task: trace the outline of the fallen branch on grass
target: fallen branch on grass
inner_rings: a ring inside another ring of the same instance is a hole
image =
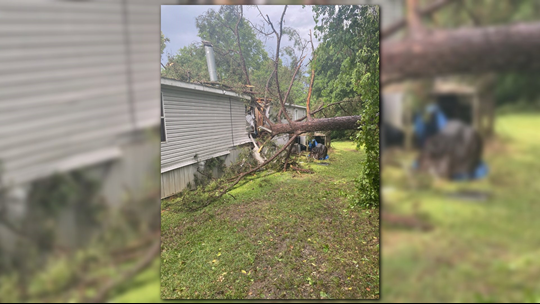
[[[161,241],[157,240],[147,252],[144,258],[132,268],[124,272],[115,280],[111,280],[104,286],[98,291],[96,296],[86,301],[91,303],[104,302],[106,299],[109,292],[121,284],[124,283],[135,276],[143,270],[150,266],[154,259],[159,255],[161,246]]]

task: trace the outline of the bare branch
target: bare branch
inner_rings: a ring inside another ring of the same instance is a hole
[[[284,98],[284,102],[285,104],[287,100],[292,87],[294,83],[295,78],[298,71],[301,66],[302,63],[305,58],[305,57],[306,56],[302,57],[297,65],[297,66],[292,76],[288,89]],[[288,122],[291,123],[290,119]]]
[[[264,100],[266,104],[267,96],[268,91],[269,93],[269,88],[270,82],[275,72],[275,70],[273,70],[269,78],[268,79],[265,90],[265,95]]]
[[[286,12],[288,6],[285,5],[279,24],[280,31],[278,33],[275,28],[268,15],[266,15],[267,19],[267,22],[271,27],[277,39],[276,54],[274,62],[274,66],[275,80],[277,91],[281,106],[281,108],[278,114],[278,120],[280,120],[283,113],[290,125],[291,120],[285,108],[284,100],[282,96],[279,84],[279,78],[278,74],[279,62],[280,44],[282,36],[283,22],[284,16]]]
[[[251,25],[253,29],[257,31],[260,34],[264,36],[269,36],[273,35],[273,32],[269,32],[267,33],[265,32],[256,25],[251,22],[250,20],[246,19]]]
[[[401,19],[382,30],[380,34],[381,40],[389,37],[397,32],[401,29],[407,26],[407,19]],[[454,0],[440,0],[431,4],[419,12],[419,15],[424,16],[429,15],[437,11],[453,1]]]
[[[351,100],[345,100],[343,101],[337,102],[329,104],[323,108],[323,105],[320,105],[318,109],[310,113],[310,115],[313,115],[331,106],[337,105],[346,102],[351,102]],[[307,116],[305,116],[299,119],[295,120],[295,122],[299,122],[307,118]]]
[[[423,30],[418,9],[418,0],[407,0],[406,5],[407,3],[407,23],[409,31],[409,35],[412,37],[416,37],[420,35]]]
[[[255,172],[266,165],[272,161],[288,147],[288,146],[292,144],[298,135],[299,134],[294,134],[285,145],[270,158],[255,168],[243,173],[236,179],[234,183],[230,185],[226,188],[217,196],[218,198],[225,194],[227,192],[239,182],[245,176]]]
[[[308,94],[306,105],[307,115],[307,119],[310,120],[311,120],[310,111],[310,102],[312,91],[314,81],[314,77],[315,73],[313,66],[312,65],[311,77]],[[313,57],[312,62],[314,61],[316,57],[314,47],[312,40],[311,28],[309,32],[310,38],[310,42],[311,44]]]
[[[159,240],[153,244],[146,254],[143,260],[142,260],[132,268],[128,270],[123,273],[115,280],[110,281],[98,291],[96,296],[88,301],[87,302],[95,303],[104,302],[106,298],[110,291],[127,280],[133,277],[152,264],[155,258],[159,255],[161,246],[160,247],[160,242]]]
[[[474,26],[481,26],[481,23],[479,19],[474,13],[467,5],[464,1],[461,1],[460,5],[465,11],[472,21]]]
[[[292,151],[292,149],[294,146],[294,144],[291,144],[289,147],[289,149],[285,158],[283,170],[283,172],[285,172],[287,168],[289,158]],[[295,137],[297,136],[296,134]]]
[[[5,208],[0,209],[0,225],[6,228],[16,235],[20,238],[30,242],[34,244],[40,244],[42,240],[37,236],[28,233],[22,229],[15,226],[8,218],[5,214]],[[57,252],[68,252],[69,250],[62,246],[56,245],[52,245],[53,249]]]
[[[240,41],[240,36],[238,32],[239,25],[243,18],[243,7],[244,6],[240,5],[240,13],[239,18],[236,24],[235,30],[234,32],[236,36],[239,53],[241,60],[242,69],[243,69],[246,79],[248,85],[251,85],[248,72],[246,66],[244,58],[242,52]]]

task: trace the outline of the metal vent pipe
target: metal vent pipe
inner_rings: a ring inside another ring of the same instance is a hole
[[[213,47],[211,43],[207,41],[202,41],[203,44],[205,48],[206,59],[211,82],[216,82],[218,81],[217,77],[217,73],[214,54]]]

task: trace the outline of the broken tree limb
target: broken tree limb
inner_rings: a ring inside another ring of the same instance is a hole
[[[143,270],[150,266],[157,256],[159,256],[161,245],[159,240],[154,243],[146,253],[143,259],[138,262],[134,267],[120,274],[120,276],[107,282],[102,288],[98,290],[96,296],[91,299],[86,299],[88,300],[84,302],[89,302],[93,303],[104,302],[106,298],[110,291],[131,278],[132,278]]]
[[[291,153],[294,146],[294,145],[292,142],[289,146],[289,149],[285,158],[283,170],[283,172],[285,172],[287,168],[289,158]],[[293,140],[297,138],[298,136],[298,134],[296,134],[289,140]]]
[[[418,0],[406,0],[407,14],[407,20],[408,32],[410,37],[417,37],[421,35],[425,32],[422,26],[421,21],[421,16],[418,10]]]
[[[380,40],[385,39],[396,33],[403,28],[407,26],[407,19],[402,19],[384,28],[380,33]],[[440,0],[435,2],[434,2],[419,11],[419,15],[423,17],[424,16],[428,16],[449,4],[455,0]]]
[[[401,41],[390,41],[382,43],[381,52],[381,83],[384,84],[405,79],[440,76],[463,73],[507,72],[514,71],[540,71],[540,22],[534,23],[521,23],[510,25],[475,28],[463,28],[455,30],[438,30],[415,39],[408,39]]]
[[[267,116],[266,117],[265,109],[261,107],[261,106],[257,101],[253,101],[252,104],[253,105],[255,106],[261,115],[263,119],[263,121],[269,125],[271,127],[273,124]],[[266,102],[266,99],[265,100]]]
[[[255,168],[241,174],[238,177],[232,184],[226,187],[223,191],[218,194],[216,198],[220,198],[222,196],[235,186],[239,181],[247,175],[251,174],[255,172],[272,161],[279,155],[290,145],[293,143],[297,136],[298,135],[295,135],[278,151],[270,158]]]
[[[312,115],[313,115],[329,107],[334,105],[338,105],[345,102],[350,102],[345,100],[343,101],[333,103],[326,105],[323,109],[323,105],[322,104],[314,111],[309,114]],[[295,122],[299,122],[307,118],[307,116],[303,116],[303,117],[296,120]]]
[[[293,122],[290,124],[275,124],[272,128],[272,134],[275,135],[285,133],[294,133],[298,132],[302,133],[320,131],[341,130],[356,129],[358,126],[357,122],[361,119],[361,116],[345,116],[343,117],[335,117],[329,118],[313,119],[309,121],[303,122]]]
[[[252,134],[248,134],[250,139],[254,145],[254,148],[252,149],[252,153],[255,159],[260,164],[264,163],[264,159],[263,158],[260,154],[260,149],[255,141],[251,135]]]
[[[305,56],[299,60],[299,61],[293,74],[291,79],[290,84],[283,100],[285,104],[287,100],[291,90],[294,83],[295,78],[297,73],[300,68],[302,63],[305,58]],[[291,120],[288,120],[289,123],[291,123]],[[310,90],[311,92],[311,88],[310,86]]]

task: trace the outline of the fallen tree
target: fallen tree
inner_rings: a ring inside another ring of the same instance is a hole
[[[358,121],[362,118],[359,116],[345,116],[341,117],[325,118],[314,119],[303,122],[295,122],[280,124],[275,124],[271,127],[272,135],[276,135],[286,133],[290,134],[299,132],[302,133],[320,131],[337,130],[341,130],[356,129],[358,126]]]
[[[448,75],[453,74],[520,71],[540,71],[540,22],[534,23],[521,23],[510,25],[482,27],[478,28],[462,28],[454,30],[437,30],[399,41],[393,41],[383,42],[381,49],[381,83],[385,84],[406,79],[422,78]]]

